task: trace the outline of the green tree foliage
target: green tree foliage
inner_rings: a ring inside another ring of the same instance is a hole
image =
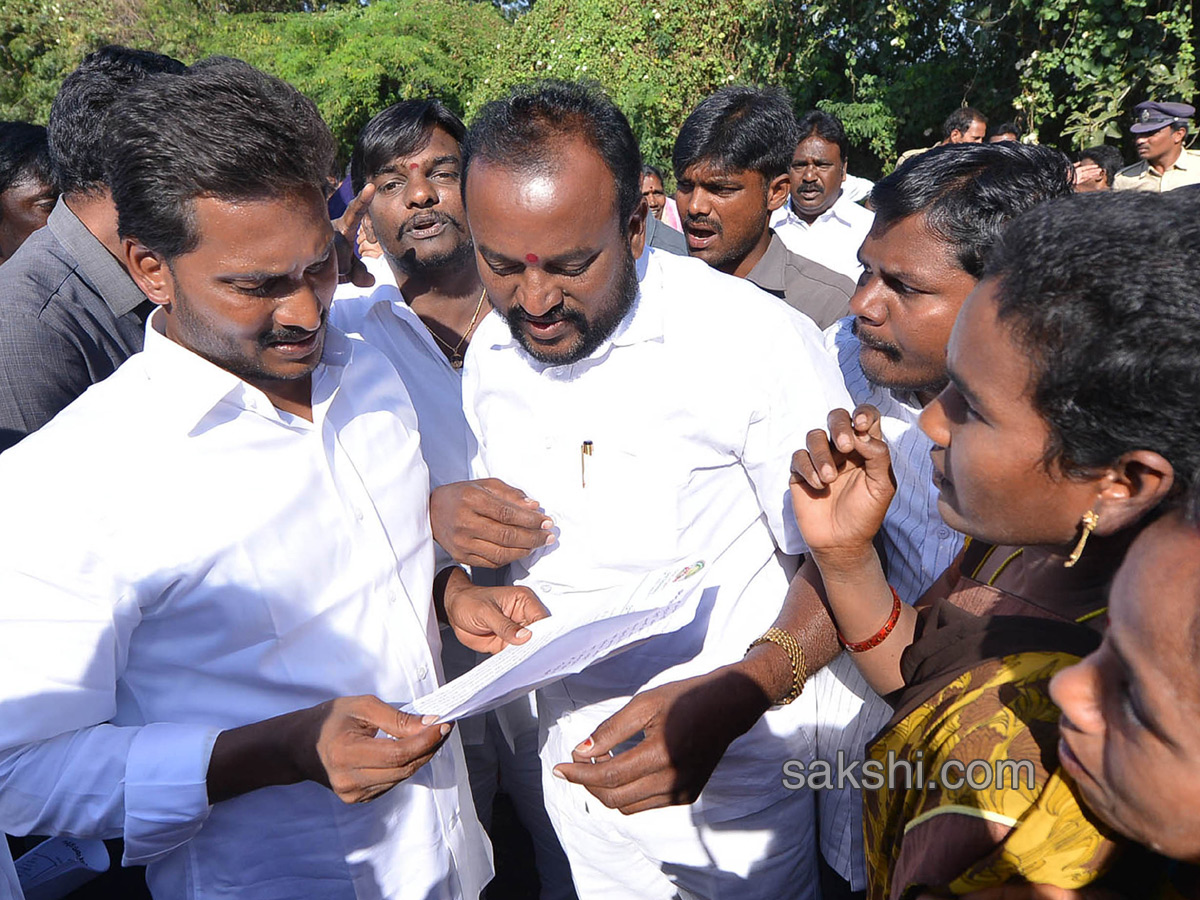
[[[539,0],[529,12],[519,17],[483,63],[482,76],[470,101],[473,109],[517,83],[541,77],[582,78],[599,82],[628,115],[648,160],[668,168],[675,132],[697,102],[720,86],[735,82],[785,84],[809,65],[815,46],[800,23],[778,13],[782,5],[770,0],[651,0],[642,4],[621,0]]]
[[[399,99],[434,94],[461,113],[477,79],[480,61],[508,25],[494,6],[457,0],[380,0],[369,6],[343,6],[319,13],[253,14],[218,17],[217,28],[205,35],[200,48],[205,55],[217,53],[239,57],[294,84],[317,104],[333,130],[346,157],[357,134],[373,114]]]
[[[843,117],[853,142],[851,170],[872,176],[889,167],[900,149],[931,144],[945,115],[964,102],[979,107],[995,120],[1013,117],[1041,141],[1068,148],[1120,138],[1131,105],[1145,98],[1195,100],[1195,54],[1191,0],[642,0],[548,0],[496,4],[480,0],[215,0],[0,0],[0,116],[44,121],[57,85],[86,52],[108,41],[147,47],[190,61],[213,52],[235,55],[291,81],[319,104],[345,151],[368,116],[400,97],[436,92],[466,116],[519,81],[542,76],[599,80],[629,116],[649,161],[667,165],[677,127],[701,98],[723,84],[780,84],[793,96],[798,112],[818,105]]]

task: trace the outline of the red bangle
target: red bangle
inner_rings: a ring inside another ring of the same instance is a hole
[[[861,642],[848,642],[839,630],[837,635],[840,642],[845,649],[852,653],[864,652],[877,646],[887,638],[894,628],[899,618],[902,607],[902,602],[894,587],[889,585],[893,598],[893,607],[889,618],[878,632],[871,637]]]

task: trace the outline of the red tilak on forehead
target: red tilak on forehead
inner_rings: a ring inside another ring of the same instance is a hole
[[[539,261],[539,257],[534,254],[530,253],[526,254],[525,258],[528,263],[534,264]]]
[[[412,170],[416,170],[419,168],[419,164],[415,163],[410,163],[410,169]]]

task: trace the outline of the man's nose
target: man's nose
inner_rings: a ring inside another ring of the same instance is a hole
[[[540,317],[561,304],[563,299],[561,287],[554,278],[538,267],[530,267],[526,269],[516,300],[529,316]]]
[[[318,291],[319,285],[306,279],[301,288],[282,300],[276,307],[274,313],[274,327],[300,329],[312,332],[320,327],[324,311],[324,304]]]

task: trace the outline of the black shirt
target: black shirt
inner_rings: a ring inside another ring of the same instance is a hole
[[[42,426],[93,384],[109,376],[126,358],[142,349],[145,319],[153,307],[122,267],[60,198],[45,227],[33,233],[0,269],[0,452]]]

